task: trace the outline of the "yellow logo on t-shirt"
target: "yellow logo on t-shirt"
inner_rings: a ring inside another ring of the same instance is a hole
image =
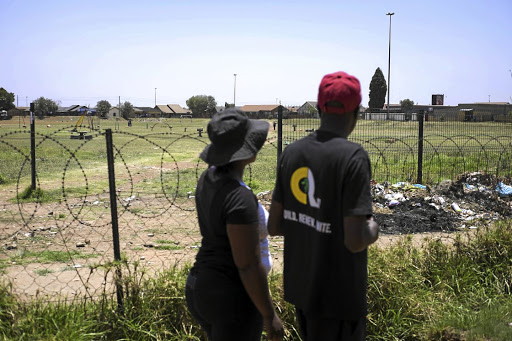
[[[315,192],[315,183],[313,174],[311,170],[307,167],[301,167],[296,170],[292,175],[290,182],[291,189],[292,193],[297,200],[302,204],[307,205],[309,200],[309,205],[316,208],[320,208],[321,199],[314,196]]]

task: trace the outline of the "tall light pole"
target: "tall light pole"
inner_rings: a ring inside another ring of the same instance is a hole
[[[234,104],[233,102],[235,108],[236,104],[236,78],[237,74],[235,72],[234,77]]]
[[[390,113],[390,101],[389,103],[390,95],[390,65],[391,45],[391,17],[396,13],[387,12],[389,13],[385,14],[389,16],[389,40],[388,59],[388,83],[387,110],[387,115],[386,119],[389,120],[390,116],[389,111]]]
[[[156,91],[157,89],[155,86],[154,90],[155,88],[155,108],[157,104],[156,103],[156,97],[157,99],[156,95]]]

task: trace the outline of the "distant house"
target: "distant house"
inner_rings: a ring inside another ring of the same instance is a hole
[[[287,106],[286,109],[291,113],[297,113],[298,111],[298,107],[296,106]]]
[[[512,104],[505,102],[478,102],[474,103],[464,103],[458,104],[459,113],[457,117],[459,121],[472,121],[476,122],[487,121],[512,122]]]
[[[117,107],[111,107],[111,108],[107,114],[106,117],[109,118],[117,118],[121,117],[120,114],[119,108]]]
[[[30,115],[30,107],[17,107],[12,109],[11,109],[7,112],[9,116],[23,116]]]
[[[159,117],[161,116],[161,112],[160,110],[153,107],[136,107],[141,111],[137,114],[141,117]]]
[[[276,105],[245,105],[241,107],[241,110],[245,112],[249,118],[267,119],[277,117],[278,110],[281,106],[283,113],[288,113],[289,111],[288,109],[280,105]]]
[[[301,106],[297,109],[297,112],[299,116],[306,116],[310,115],[314,117],[318,117],[317,102],[315,101],[307,101]]]

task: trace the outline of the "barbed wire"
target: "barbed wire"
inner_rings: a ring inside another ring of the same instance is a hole
[[[16,170],[14,197],[9,199],[5,191],[0,213],[0,240],[3,245],[0,252],[0,278],[12,281],[16,293],[27,296],[46,294],[48,298],[85,296],[90,299],[114,290],[113,273],[109,267],[113,261],[113,243],[109,196],[106,153],[102,154],[105,132],[94,128],[87,139],[70,142],[62,138],[62,133],[70,131],[71,126],[45,134],[36,133],[36,150],[47,148],[58,155],[59,162],[49,158],[55,169],[61,168],[61,178],[37,173],[35,186],[40,190],[32,200],[23,199],[21,195],[29,177],[28,166],[31,161],[30,155],[18,141],[30,139],[28,130],[14,131],[0,135],[0,146],[13,155],[12,164],[0,166],[0,175],[8,165]],[[169,131],[160,132],[154,126],[146,135],[114,130],[114,155],[121,250],[127,262],[154,272],[160,271],[172,265],[182,265],[193,261],[201,241],[195,212],[194,189],[201,174],[208,166],[196,155],[190,156],[191,151],[202,150],[209,141],[196,132],[182,133],[173,132],[170,125],[157,126]],[[471,170],[476,166],[478,170],[494,173],[498,176],[510,176],[512,157],[511,137],[482,134],[472,137],[435,134],[424,137],[424,175],[430,180],[439,181],[449,173],[453,177]],[[373,138],[354,138],[370,153],[374,177],[383,182],[398,178],[414,182],[417,170],[418,138],[413,136],[391,137],[382,136]],[[247,184],[256,181],[274,181],[266,174],[258,174],[256,170],[262,166],[276,170],[278,142],[273,139],[267,141],[260,154],[266,156],[247,169]],[[447,162],[443,157],[446,153],[452,153],[454,158]],[[144,157],[132,162],[134,151]],[[54,193],[48,201],[43,193]],[[282,246],[276,246],[278,254]],[[478,157],[473,163],[475,152]]]

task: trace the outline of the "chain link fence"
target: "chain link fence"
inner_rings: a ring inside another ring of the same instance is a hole
[[[388,182],[407,181],[434,184],[446,179],[453,179],[462,173],[478,171],[491,173],[499,178],[512,177],[512,116],[500,110],[495,111],[475,112],[470,109],[457,110],[451,109],[408,113],[393,112],[389,114],[365,112],[359,114],[359,119],[355,129],[348,139],[360,144],[368,151],[372,165],[373,178],[379,182]],[[286,113],[281,120],[282,142],[283,147],[317,129],[321,120],[313,114]]]
[[[199,176],[207,167],[197,156],[208,142],[203,125],[192,121],[189,125],[177,127],[165,122],[148,123],[144,134],[118,130],[112,132],[112,164],[108,163],[106,130],[92,129],[82,137],[74,138],[68,127],[44,134],[34,133],[35,158],[31,158],[31,131],[17,130],[0,135],[0,155],[4,161],[0,165],[0,206],[0,280],[11,283],[14,292],[22,298],[43,297],[47,300],[79,297],[94,298],[106,293],[112,295],[116,290],[116,265],[115,249],[118,244],[121,259],[150,274],[172,267],[192,263],[201,241],[195,210],[194,191]],[[423,123],[423,139],[419,138],[418,122],[413,116],[409,121],[361,119],[351,139],[362,144],[370,153],[374,177],[378,181],[415,181],[418,175],[418,143],[423,140],[423,180],[434,182],[474,170],[490,172],[503,176],[511,176],[512,125],[508,122],[479,122],[442,120],[438,114],[430,113]],[[274,181],[278,150],[318,127],[319,119],[312,117],[308,118],[288,117],[280,127],[271,127],[269,138],[255,162],[246,171],[244,181],[250,185],[264,205],[269,205]],[[276,270],[281,269],[282,239],[273,238],[270,244]],[[113,205],[118,227],[117,239],[113,227]],[[115,188],[114,205],[111,199],[111,188]],[[281,129],[281,135],[276,138],[275,131]],[[109,165],[114,179],[109,178]],[[31,189],[31,179],[36,185]]]

